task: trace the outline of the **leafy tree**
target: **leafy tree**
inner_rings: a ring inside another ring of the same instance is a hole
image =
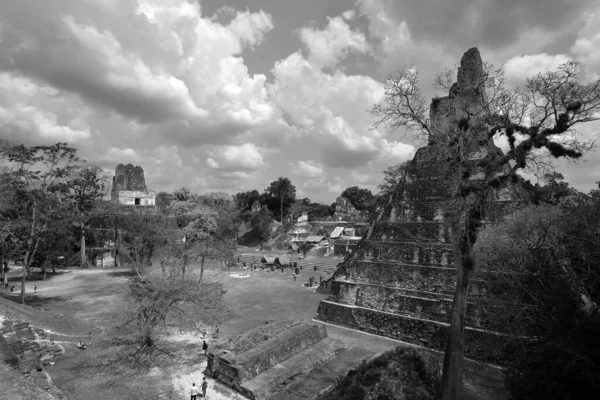
[[[179,258],[182,260],[181,269],[181,278],[184,279],[187,265],[191,259],[201,258],[201,269],[200,280],[201,282],[204,270],[204,263],[207,255],[211,255],[213,249],[214,235],[217,230],[217,212],[204,205],[193,200],[181,201],[176,200],[170,204],[170,213],[175,217],[176,225],[179,230],[182,237],[183,245],[181,249]]]
[[[156,208],[159,213],[164,213],[168,207],[175,197],[175,196],[166,192],[159,192],[156,196],[155,202]]]
[[[180,329],[186,328],[194,329],[199,322],[215,324],[223,320],[227,314],[227,310],[224,300],[225,291],[221,283],[216,280],[204,283],[181,279],[184,271],[181,267],[182,260],[177,258],[171,258],[161,271],[145,270],[140,270],[128,281],[128,294],[130,301],[126,301],[125,320],[118,328],[119,332],[131,336],[136,347],[135,352],[131,355],[134,361],[138,362],[146,355],[153,357],[154,352],[168,354],[157,345],[157,329],[163,326],[175,325]]]
[[[240,213],[251,210],[252,205],[255,201],[259,200],[260,196],[259,192],[256,190],[251,190],[253,191],[240,192],[235,195],[234,198],[236,205]]]
[[[345,189],[340,196],[348,198],[357,210],[367,210],[372,211],[375,203],[375,197],[371,191],[367,189],[359,188],[358,186],[354,186]]]
[[[378,118],[378,124],[396,128],[404,128],[418,136],[427,136],[430,144],[438,146],[441,152],[446,152],[449,179],[452,186],[451,196],[453,212],[450,222],[452,230],[453,249],[458,278],[453,303],[450,332],[445,354],[441,397],[445,400],[462,398],[465,341],[464,326],[468,288],[476,265],[471,253],[477,238],[477,231],[483,219],[484,205],[490,194],[498,187],[517,180],[517,171],[527,167],[543,149],[553,157],[579,158],[591,146],[574,136],[577,125],[598,119],[600,108],[600,80],[585,84],[578,82],[578,65],[572,61],[560,66],[557,71],[546,71],[528,79],[524,88],[513,91],[505,89],[502,68],[496,69],[485,63],[483,80],[469,93],[461,93],[451,84],[450,73],[438,76],[436,87],[448,90],[453,97],[453,115],[457,116],[447,129],[432,123],[429,118],[429,108],[420,91],[418,71],[410,70],[401,72],[386,81],[384,100],[373,107],[372,114]],[[505,135],[511,148],[504,155],[492,150],[485,158],[472,157],[483,145],[490,142],[494,135]],[[479,57],[477,49],[471,49],[467,54]],[[486,93],[474,100],[473,93]],[[441,99],[434,99],[434,107]]]
[[[175,191],[174,194],[175,200],[180,201],[187,201],[192,199],[195,195],[191,192],[189,188],[183,187],[182,188]]]
[[[259,212],[252,213],[250,219],[250,225],[252,229],[256,231],[259,239],[263,242],[269,240],[271,236],[271,226],[273,219],[272,214],[266,206],[263,206]]]
[[[537,184],[533,185],[528,181],[524,182],[524,187],[530,194],[532,202],[537,205],[542,204],[551,204],[556,205],[560,203],[562,199],[573,195],[577,192],[564,181],[563,175],[556,172],[544,174],[541,180],[544,185]]]
[[[92,165],[78,165],[71,168],[62,180],[61,178],[56,186],[61,191],[63,196],[70,202],[77,213],[80,232],[80,253],[81,255],[80,264],[81,269],[87,267],[86,250],[86,223],[88,219],[86,215],[103,196],[107,194],[109,175],[104,172],[100,167]]]
[[[66,143],[57,143],[49,146],[39,146],[27,147],[23,145],[15,145],[1,148],[0,158],[4,159],[7,163],[9,176],[13,183],[19,190],[28,208],[28,217],[29,231],[26,239],[24,263],[23,267],[20,300],[24,303],[25,291],[25,281],[29,274],[31,264],[38,249],[40,236],[47,230],[50,214],[63,206],[61,197],[57,195],[60,180],[69,175],[78,160],[75,148],[68,147]]]
[[[494,322],[517,339],[510,340],[511,352],[514,356],[513,367],[507,376],[512,399],[567,399],[592,398],[600,396],[600,387],[594,377],[600,375],[600,354],[597,350],[596,338],[600,331],[600,315],[597,303],[600,296],[600,253],[598,249],[600,229],[600,201],[589,195],[578,194],[556,205],[529,206],[510,215],[500,224],[483,228],[473,253],[479,264],[494,272],[493,277],[486,282],[490,292],[488,303],[495,309]],[[536,340],[522,339],[536,336]]]
[[[283,223],[284,205],[285,204],[288,206],[294,202],[295,198],[296,191],[295,187],[288,178],[280,177],[278,180],[271,182],[270,186],[265,190],[271,196],[279,201],[280,209],[280,222]]]

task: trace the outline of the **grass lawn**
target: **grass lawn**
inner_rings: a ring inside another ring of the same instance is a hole
[[[177,398],[184,394],[172,384],[176,377],[182,375],[189,376],[194,374],[194,380],[201,381],[201,364],[206,361],[200,354],[201,339],[197,333],[173,331],[164,332],[161,338],[162,345],[174,355],[169,358],[159,357],[156,365],[150,362],[145,368],[135,370],[119,365],[118,359],[124,354],[126,348],[110,341],[112,335],[110,327],[114,326],[116,311],[120,307],[124,285],[128,277],[128,268],[97,268],[86,270],[68,269],[55,276],[49,275],[46,281],[31,281],[27,283],[27,303],[30,307],[12,304],[15,314],[23,315],[23,310],[30,311],[24,318],[53,332],[52,337],[66,348],[66,354],[57,359],[55,364],[46,368],[57,386],[65,392],[70,399],[122,399]],[[233,268],[229,271],[219,272],[219,278],[227,291],[226,299],[232,308],[232,317],[221,326],[218,341],[224,341],[246,329],[263,324],[268,320],[289,318],[309,321],[313,318],[319,301],[326,296],[314,292],[316,288],[308,288],[301,285],[311,276],[326,278],[326,274],[306,270],[295,282],[289,273],[254,271]],[[226,399],[234,397],[231,393],[213,384],[209,389]],[[78,350],[75,343],[82,338],[92,345],[85,351]],[[244,278],[232,277],[245,274],[250,275]],[[37,285],[37,291],[33,296],[33,285]],[[14,268],[11,274],[20,274]]]
[[[120,363],[129,347],[116,343],[111,329],[117,322],[118,312],[123,302],[122,296],[128,276],[128,268],[95,268],[87,270],[71,269],[42,281],[28,281],[27,293],[33,294],[33,286],[37,284],[37,294],[28,297],[28,307],[1,299],[0,314],[12,313],[52,332],[52,338],[63,345],[67,354],[56,359],[56,363],[46,368],[57,386],[72,400],[117,399],[169,399],[186,398],[192,382],[201,383],[206,360],[201,353],[201,339],[199,332],[183,332],[173,329],[162,332],[159,339],[162,347],[170,352],[171,357],[158,357],[138,369],[131,368],[129,364]],[[287,319],[310,321],[315,316],[318,303],[327,296],[316,293],[316,289],[303,286],[313,276],[318,283],[320,275],[325,279],[331,275],[319,272],[303,270],[297,280],[293,280],[290,270],[270,272],[232,268],[228,271],[221,271],[219,267],[213,267],[215,272],[227,291],[226,299],[232,310],[230,317],[220,326],[219,338],[206,338],[210,345],[222,342],[246,330],[274,320]],[[328,335],[344,342],[350,347],[364,348],[375,354],[400,346],[400,342],[334,326],[327,325]],[[210,400],[242,399],[242,397],[211,379],[208,392]],[[75,343],[82,339],[92,344],[84,351],[78,350]],[[190,280],[198,272],[190,267]]]

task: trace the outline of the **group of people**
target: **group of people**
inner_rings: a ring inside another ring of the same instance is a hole
[[[199,388],[194,384],[196,383],[192,383],[192,387],[190,392],[191,396],[191,400],[197,400],[197,396],[199,395]],[[200,394],[201,399],[202,398],[206,398],[206,392],[208,384],[206,380],[206,378],[203,378],[201,386],[202,394]],[[204,355],[207,356],[208,352],[208,345],[205,340],[203,340],[202,349],[204,351]]]
[[[0,288],[7,289],[5,290],[10,290],[11,293],[14,292],[15,285],[9,285],[9,283],[0,283]],[[37,285],[35,285],[34,288],[34,292],[37,293]]]
[[[199,389],[193,382],[192,387],[190,393],[191,391],[191,400],[197,400],[197,396],[199,395]],[[201,386],[202,394],[199,396],[202,398],[206,398],[206,392],[208,384],[205,377],[203,380]]]
[[[10,292],[13,292],[14,290],[15,285],[14,287],[14,285],[10,285],[7,283],[2,283],[1,285],[0,283],[0,287],[6,289],[6,290],[10,290]]]

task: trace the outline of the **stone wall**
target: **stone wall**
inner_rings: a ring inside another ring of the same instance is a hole
[[[208,354],[207,370],[212,376],[250,398],[254,398],[253,394],[243,386],[243,382],[247,381],[315,344],[327,337],[326,328],[322,325],[299,322],[281,321],[275,324],[270,324],[248,331],[233,343],[227,343],[216,348],[214,352]]]
[[[449,324],[431,319],[418,318],[354,306],[347,306],[329,301],[322,301],[319,305],[316,319],[374,334],[388,337],[442,351],[445,349]],[[500,363],[504,362],[501,350],[509,338],[500,334],[466,326],[465,355],[470,358],[485,362]]]
[[[150,191],[142,192],[144,191],[126,191],[122,190],[118,192],[118,204],[128,205],[155,206],[155,193]]]

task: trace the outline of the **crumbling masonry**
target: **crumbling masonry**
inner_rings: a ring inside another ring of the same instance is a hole
[[[395,196],[366,234],[355,252],[342,263],[329,281],[319,289],[331,295],[318,306],[317,320],[340,325],[440,350],[444,350],[451,313],[452,301],[456,280],[448,217],[451,177],[448,171],[447,156],[441,136],[464,117],[465,109],[476,114],[484,109],[487,96],[482,88],[484,73],[482,61],[478,50],[473,47],[462,56],[456,83],[452,86],[447,97],[433,99],[430,108],[431,132],[428,145],[418,150],[407,171],[406,181],[397,188]],[[466,354],[469,358],[497,362],[498,350],[507,339],[493,323],[493,312],[482,305],[480,301],[486,294],[486,271],[477,274],[470,289],[466,323]],[[505,187],[495,192],[485,211],[485,222],[497,221],[506,213],[505,209],[517,196],[514,187]],[[479,147],[468,154],[471,161],[501,153],[483,129],[472,133],[478,136]],[[474,170],[472,175],[475,180],[481,171]]]

